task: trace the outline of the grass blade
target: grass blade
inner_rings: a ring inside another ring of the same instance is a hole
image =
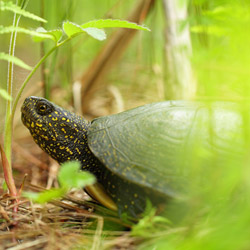
[[[24,62],[20,59],[14,56],[1,52],[0,53],[0,60],[5,60],[10,62],[10,61],[17,65],[18,66],[25,69],[30,70],[33,68],[31,67]]]
[[[37,21],[46,23],[47,22],[46,20],[27,11],[16,5],[11,2],[8,2],[0,1],[0,10],[3,11],[10,11],[23,16],[34,20]]]

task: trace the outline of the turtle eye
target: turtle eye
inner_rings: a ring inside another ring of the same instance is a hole
[[[41,101],[37,103],[37,113],[41,115],[46,115],[50,114],[53,110],[49,104],[43,101]]]
[[[42,104],[44,105],[40,105],[39,108],[40,113],[41,112],[45,112],[46,110],[46,105]]]

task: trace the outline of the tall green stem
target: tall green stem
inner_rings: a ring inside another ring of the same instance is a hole
[[[70,38],[67,39],[60,43],[55,46],[44,55],[35,66],[28,76],[27,77],[20,88],[16,96],[15,100],[13,104],[13,109],[12,107],[11,113],[8,118],[6,124],[7,124],[6,129],[7,127],[5,136],[7,141],[11,143],[7,144],[6,143],[6,147],[10,152],[11,148],[12,134],[12,129],[9,129],[13,127],[13,121],[17,105],[23,91],[29,81],[34,74],[42,63],[46,60],[49,55],[51,54],[58,48],[70,40],[72,39]],[[6,149],[5,150],[6,152]]]
[[[24,89],[31,78],[37,70],[41,64],[45,61],[50,54],[51,54],[58,48],[70,40],[72,38],[68,38],[63,41],[55,46],[42,57],[27,77],[20,88],[17,94],[11,110],[6,118],[5,131],[5,146],[4,150],[9,153],[9,158],[11,155],[11,150],[13,130],[13,122],[14,116],[18,102]],[[9,163],[8,168],[5,172],[6,174],[7,172],[6,178],[11,181],[5,182],[7,183],[11,183],[14,185],[8,186],[8,187],[11,193],[14,195],[16,194],[16,191],[14,183],[12,174],[11,159],[6,157]]]
[[[9,146],[11,143],[10,139],[12,139],[8,136],[6,136],[11,128],[8,124],[8,121],[11,114],[12,108],[12,102],[11,100],[7,100],[6,111],[5,127],[4,134],[4,150],[8,161],[10,166],[11,166],[11,149]],[[7,91],[9,95],[10,96],[14,96],[12,95],[13,83],[13,71],[14,65],[12,61],[9,61],[8,66],[8,70]],[[17,31],[15,31],[11,33],[9,51],[9,55],[14,56],[15,52],[15,45],[17,33]],[[17,28],[20,20],[21,16],[22,15],[18,15],[18,18],[16,13],[14,13],[13,22],[13,26]],[[28,0],[17,0],[17,4],[23,8],[23,9],[27,6],[28,2]]]
[[[11,100],[7,100],[6,111],[4,137],[4,152],[1,147],[2,162],[3,161],[4,174],[7,185],[11,195],[16,196],[17,196],[17,193],[12,174],[11,161],[11,154],[12,126],[10,122],[9,121],[11,116],[12,108],[12,102]],[[14,66],[13,62],[9,61],[8,66],[7,93],[8,91],[9,96],[14,96],[12,95],[13,83],[13,70]],[[15,45],[17,33],[17,31],[15,31],[11,33],[9,50],[9,55],[14,56],[15,50]],[[13,22],[13,26],[17,28],[19,23],[21,16],[20,14],[17,18],[17,13],[14,13]],[[17,0],[16,3],[17,4],[23,8],[27,7],[28,1],[28,0]]]
[[[11,142],[7,139],[9,139],[7,135],[9,129],[11,129],[8,126],[8,119],[10,116],[12,107],[12,103],[11,100],[7,100],[6,111],[5,127],[4,136],[4,148],[7,160],[11,166],[11,151],[8,146]],[[9,61],[8,66],[8,72],[7,87],[7,91],[10,97],[11,96],[12,96],[13,76],[13,66],[14,66],[13,62]],[[14,56],[15,46],[15,44],[17,32],[16,31],[11,33],[10,41],[9,54],[12,56]],[[20,19],[20,15],[17,19],[17,17],[16,13],[14,13],[13,22],[13,26],[16,27],[17,27]]]

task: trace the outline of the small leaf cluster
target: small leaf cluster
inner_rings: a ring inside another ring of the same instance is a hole
[[[131,234],[135,236],[150,237],[155,233],[160,231],[159,229],[163,230],[161,231],[168,230],[171,224],[172,224],[170,220],[168,218],[161,216],[156,215],[157,213],[156,208],[152,206],[152,204],[149,199],[148,201],[147,199],[146,207],[141,219],[139,220],[137,224],[134,225],[132,229]]]
[[[80,163],[75,161],[70,161],[72,162],[67,162],[61,165],[61,168],[58,175],[58,179],[60,186],[60,188],[53,188],[39,193],[31,192],[23,192],[23,196],[28,198],[37,203],[43,204],[52,200],[61,198],[72,188],[77,188],[77,189],[86,187],[86,186],[94,184],[96,180],[94,176],[90,173],[86,171],[81,171],[80,168]]]
[[[104,30],[101,29],[106,28],[111,28],[117,27],[124,28],[128,28],[140,30],[145,30],[149,31],[148,27],[141,26],[135,23],[130,22],[125,20],[99,19],[101,20],[95,20],[87,22],[81,25],[68,21],[63,22],[62,29],[59,29],[47,31],[43,28],[39,28],[35,31],[39,34],[37,36],[35,33],[34,40],[37,41],[41,41],[48,38],[52,40],[56,43],[63,42],[62,38],[63,34],[66,34],[67,38],[69,39],[78,35],[82,34],[86,34],[96,39],[101,41],[106,39],[106,34]]]

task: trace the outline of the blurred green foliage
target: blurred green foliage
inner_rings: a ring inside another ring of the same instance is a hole
[[[146,217],[136,229],[142,235],[143,227],[145,222],[147,232],[144,237],[149,239],[138,248],[141,249],[228,249],[248,249],[250,245],[250,216],[249,212],[250,200],[250,180],[249,155],[242,162],[230,161],[221,165],[210,163],[214,168],[207,170],[194,171],[192,178],[195,182],[199,182],[199,176],[203,176],[201,187],[193,192],[184,204],[179,202],[173,203],[169,206],[170,217],[177,222],[170,226],[166,222],[166,229],[160,228],[160,232],[156,233],[154,228],[150,228],[147,223],[152,217]],[[250,63],[250,35],[249,31],[250,15],[250,2],[246,0],[190,0],[188,20],[184,20],[190,25],[193,54],[191,59],[195,76],[198,84],[197,99],[204,100],[239,100],[244,108],[249,101],[250,89],[249,67]],[[162,10],[162,2],[158,0],[154,9],[145,23],[153,30],[149,35],[146,31],[137,37],[121,61],[109,77],[110,83],[119,87],[125,100],[133,103],[140,99],[146,102],[160,100],[157,90],[157,84],[160,79],[159,73],[164,72],[164,42],[163,29],[165,25]],[[78,23],[106,17],[119,18],[125,18],[134,4],[133,0],[126,1],[70,0],[46,0],[42,1],[31,1],[27,10],[43,17],[49,21],[43,28],[52,29],[61,26],[62,20],[68,20]],[[68,46],[62,49],[46,64],[45,69],[54,69],[47,76],[53,85],[55,84],[70,89],[69,85],[75,77],[80,75],[89,64],[103,44],[91,39],[84,41],[79,37]],[[39,56],[39,46],[35,44],[24,35],[20,34],[18,38],[17,55],[26,58],[27,65],[34,65]],[[242,114],[245,119],[246,150],[249,146],[249,110]],[[12,16],[8,13],[0,13],[0,22],[6,25],[12,23]],[[8,52],[8,35],[0,36],[1,51]],[[22,23],[27,27],[36,28],[36,24],[32,21],[23,18]],[[17,69],[16,81],[25,77],[23,70]],[[6,75],[0,74],[0,87],[5,88]],[[0,62],[1,72],[6,72],[6,64]],[[49,49],[51,45],[49,41],[45,46],[45,51]],[[157,66],[158,71],[152,70]],[[0,116],[4,112],[0,109]]]
[[[239,101],[242,105],[243,125],[246,155],[241,160],[235,161],[229,160],[223,163],[216,159],[210,162],[209,168],[203,169],[199,163],[190,162],[190,168],[195,170],[190,177],[192,183],[196,186],[185,204],[177,202],[168,208],[173,217],[179,217],[178,221],[172,229],[163,231],[158,236],[149,238],[148,242],[141,245],[138,249],[208,249],[248,249],[250,245],[249,234],[250,216],[248,211],[250,204],[250,190],[249,181],[250,175],[249,142],[249,93],[249,77],[250,53],[249,48],[250,36],[249,30],[250,6],[249,1],[240,1],[220,0],[212,1],[204,0],[200,1],[190,1],[190,12],[189,21],[192,37],[193,55],[192,59],[193,67],[198,83],[197,99],[205,101],[210,100],[220,100]],[[231,144],[232,148],[238,146]],[[238,136],[242,136],[240,130]]]
[[[42,204],[53,200],[54,199],[58,199],[63,198],[63,196],[67,194],[71,188],[75,188],[79,189],[83,188],[88,185],[94,184],[96,180],[95,177],[91,173],[84,171],[80,171],[80,163],[75,161],[70,161],[72,162],[67,162],[61,165],[60,171],[59,171],[58,175],[58,179],[60,184],[60,188],[54,188],[37,193],[33,192],[23,192],[23,196],[28,198],[35,202]]]
[[[229,0],[225,1],[210,1],[194,1],[194,7],[200,10],[198,19],[193,12],[191,30],[193,37],[193,64],[198,80],[198,95],[206,97],[213,97],[216,99],[236,99],[249,98],[249,85],[250,83],[248,75],[250,59],[249,57],[250,49],[247,45],[250,41],[250,35],[247,31],[250,19],[250,5],[249,1],[235,1]]]

